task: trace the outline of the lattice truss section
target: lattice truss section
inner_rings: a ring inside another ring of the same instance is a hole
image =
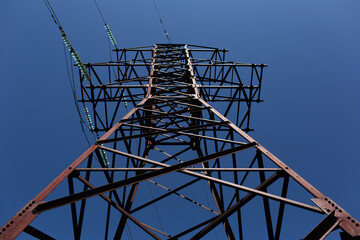
[[[106,238],[130,239],[128,230],[132,229],[133,239],[253,239],[256,233],[263,232],[262,239],[280,239],[282,231],[288,226],[307,225],[303,222],[298,223],[293,215],[287,213],[285,209],[309,212],[310,216],[324,213],[327,217],[316,227],[309,225],[300,237],[310,232],[304,239],[321,239],[338,227],[344,230],[344,239],[360,236],[359,223],[341,208],[311,185],[246,133],[249,129],[250,109],[252,102],[260,102],[260,93],[263,65],[225,62],[225,50],[186,45],[165,44],[148,47],[116,50],[118,58],[116,62],[87,64],[91,77],[91,83],[81,76],[82,102],[88,106],[94,119],[94,132],[105,131],[104,135],[23,209],[9,221],[9,227],[5,227],[0,236],[15,236],[24,230],[34,236],[40,237],[39,231],[28,224],[41,213],[66,205],[70,205],[73,224],[74,239],[80,239],[88,227],[96,225]],[[64,179],[68,179],[69,194],[58,197],[47,197]],[[195,58],[195,54],[202,56],[210,55],[209,59]],[[289,183],[297,191],[288,191]],[[221,106],[221,113],[215,109],[215,105]],[[120,117],[126,109],[130,109],[124,117]],[[233,117],[234,123],[227,118]],[[100,72],[97,68],[106,69]],[[128,104],[125,110],[124,102]]]
[[[230,112],[236,117],[234,123],[245,131],[250,131],[250,114],[251,104],[255,102],[260,103],[260,93],[264,64],[250,64],[225,61],[225,53],[229,50],[221,49],[200,47],[190,45],[187,51],[188,56],[181,50],[172,52],[171,58],[165,58],[157,53],[156,62],[153,63],[154,47],[147,47],[124,49],[116,49],[118,61],[93,64],[87,65],[92,78],[91,84],[80,74],[82,92],[82,102],[91,104],[90,108],[94,117],[94,123],[95,131],[108,131],[123,113],[122,105],[130,103],[134,107],[146,96],[153,64],[156,66],[154,75],[156,82],[151,85],[152,89],[157,89],[159,95],[170,96],[181,99],[187,97],[178,93],[192,87],[191,83],[185,83],[183,79],[188,65],[191,64],[193,73],[196,77],[196,87],[201,98],[210,103],[215,107],[225,108],[223,114],[226,118]],[[103,71],[105,66],[108,71]],[[95,69],[100,66],[101,70]]]

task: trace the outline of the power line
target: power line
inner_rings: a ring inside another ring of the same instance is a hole
[[[60,22],[57,17],[53,9],[48,0],[43,0],[53,19],[55,23],[59,28],[61,31],[62,29]]]
[[[50,13],[51,17],[53,18],[54,22],[58,27],[60,31],[64,42],[68,48],[71,54],[78,65],[79,68],[83,74],[86,79],[90,82],[91,82],[91,78],[89,73],[88,72],[79,55],[72,46],[69,39],[68,38],[63,29],[59,20],[56,15],[56,14],[49,1],[47,0],[43,0],[47,8]]]
[[[59,20],[57,17],[55,12],[48,0],[43,0],[49,12],[55,23],[60,30],[63,41],[64,52],[67,72],[68,76],[73,97],[74,102],[80,121],[81,129],[84,135],[89,146],[90,146],[90,142],[86,134],[84,127],[86,123],[82,117],[79,106],[76,91],[73,72],[73,64],[70,56],[70,63],[71,67],[69,65],[65,48],[65,44],[68,48],[70,54],[76,62],[79,68],[83,74],[85,78],[91,83],[91,77],[82,61],[79,55],[74,49],[71,44],[63,29]],[[93,130],[94,130],[90,116],[84,103],[83,105],[84,110],[88,124],[89,129],[93,136],[95,141],[100,138],[97,132],[95,137]],[[105,166],[108,166],[108,162],[106,153],[101,148],[100,153],[103,162]],[[70,74],[69,68],[71,68],[71,75]]]
[[[80,111],[78,103],[75,84],[74,80],[73,69],[72,67],[73,65],[71,57],[70,58],[70,68],[68,63],[67,56],[65,46],[66,45],[69,49],[70,52],[73,57],[78,55],[76,51],[75,51],[66,35],[56,14],[49,1],[47,0],[43,0],[50,14],[53,19],[55,24],[56,24],[60,31],[63,39],[64,40],[63,45],[65,60],[67,73],[70,84],[71,89],[76,109],[80,119],[82,129],[83,129],[83,125],[85,122],[82,117]],[[89,144],[89,141],[85,133],[84,131],[84,133]],[[70,74],[69,67],[71,70],[71,76]],[[77,60],[81,58],[77,57]]]
[[[98,12],[99,12],[104,23],[105,23],[105,19],[96,1],[97,0],[94,0],[94,2],[98,10]]]
[[[64,53],[66,65],[67,72],[70,85],[73,97],[75,107],[80,120],[80,123],[81,129],[89,146],[90,146],[90,142],[87,136],[84,128],[84,124],[86,124],[81,115],[78,102],[75,85],[74,80],[72,64],[71,56],[70,58],[71,74],[70,76],[69,66],[66,52],[65,45],[63,42]]]
[[[110,42],[117,48],[117,43],[114,36],[113,35],[108,24],[106,23],[105,18],[100,9],[98,5],[96,0],[94,0],[95,5],[103,21],[104,25],[105,28],[107,32],[108,38],[107,37],[109,53],[111,62],[113,62],[112,54],[111,49]],[[125,231],[128,237],[128,239],[133,239],[130,228],[129,227],[127,222],[125,225]],[[102,156],[103,154],[106,158],[105,160],[107,161],[107,157],[105,151],[102,149],[100,149],[101,153]],[[118,78],[115,71],[113,67],[112,68],[115,79],[117,79]],[[128,108],[127,107],[127,103],[128,102],[124,101],[124,105],[127,111],[129,112]],[[121,91],[120,96],[123,94],[124,90],[125,89],[121,89],[122,93]],[[123,96],[123,100],[126,100],[125,96],[124,98]]]
[[[108,40],[109,50],[110,60],[113,61],[113,60],[111,52],[110,41],[118,50],[117,43],[117,42],[115,38],[110,29],[110,26],[106,23],[104,15],[103,15],[101,10],[99,6],[98,5],[96,0],[94,0],[95,5],[103,21],[104,25],[105,28],[108,36]],[[115,79],[118,78],[113,67],[112,66],[113,73],[115,77]],[[129,111],[127,108],[127,103],[128,102],[124,101],[124,105],[127,111]],[[122,95],[124,91],[124,89],[121,89],[121,91],[122,91],[120,95]],[[123,100],[126,100],[125,96],[124,98],[123,96]]]
[[[113,35],[110,29],[110,27],[106,22],[104,16],[101,11],[98,5],[96,0],[94,0],[94,2],[99,13],[103,21],[105,29],[106,29],[108,36],[113,45],[117,48],[117,43],[114,36]]]
[[[166,29],[162,19],[156,3],[155,0],[153,0],[154,5],[156,10],[161,24],[164,32],[164,34],[167,39],[170,45],[171,43],[172,45],[172,42]]]

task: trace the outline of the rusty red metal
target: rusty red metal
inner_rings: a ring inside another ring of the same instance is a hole
[[[326,218],[317,225],[303,240],[320,240],[324,239],[341,223],[342,219],[335,217],[335,212],[333,212],[326,216]]]
[[[339,224],[342,229],[346,232],[352,237],[360,237],[360,223],[349,214],[332,200],[327,197],[323,197],[325,198],[315,198],[311,200],[322,210],[322,211],[328,215],[334,215],[334,218],[340,220]]]

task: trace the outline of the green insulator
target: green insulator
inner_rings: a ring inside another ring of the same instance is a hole
[[[86,121],[87,119],[89,126],[89,128],[92,132],[94,129],[94,127],[93,127],[91,118],[87,108],[84,104],[83,107],[86,117]]]
[[[122,99],[124,102],[124,106],[127,107],[127,105],[126,98],[124,97],[122,97]],[[121,95],[123,95],[124,91],[124,89],[123,88],[119,89],[121,90]]]
[[[79,55],[73,48],[69,40],[63,31],[62,32],[62,37],[65,43],[68,47],[71,54],[74,60],[78,65],[79,68],[83,74],[85,78],[89,81],[91,81],[91,79],[90,75],[87,71],[84,65],[81,60],[80,56]]]
[[[80,69],[84,76],[88,81],[91,81],[91,79],[90,75],[86,69],[86,68],[82,62],[81,59],[76,59],[79,69]]]
[[[109,165],[108,159],[106,154],[104,150],[102,149],[100,149],[100,151],[104,165],[107,166]]]
[[[71,52],[72,45],[71,47],[71,44],[69,40],[65,34],[62,34],[62,37],[65,43]]]
[[[89,74],[86,74],[85,77],[89,82],[91,82],[91,78]]]
[[[110,40],[115,47],[117,43],[108,25],[106,23],[105,25],[105,29],[107,30],[107,34],[108,34]]]
[[[74,54],[73,55],[74,59],[79,63],[81,63],[81,60],[80,60],[78,55]]]
[[[79,61],[78,56],[73,52],[71,52],[72,55],[74,59],[78,64]]]

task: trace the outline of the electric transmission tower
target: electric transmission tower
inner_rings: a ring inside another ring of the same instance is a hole
[[[339,228],[343,229],[341,239],[358,239],[360,235],[360,223],[247,134],[250,130],[251,104],[261,102],[260,96],[264,64],[249,64],[224,61],[227,50],[199,46],[176,44],[159,44],[152,46],[124,49],[116,49],[117,61],[91,64],[85,64],[88,75],[80,70],[81,102],[85,107],[90,129],[101,137],[38,195],[5,224],[0,231],[0,239],[13,239],[23,231],[40,239],[53,239],[51,233],[46,232],[46,228],[36,228],[30,225],[35,218],[49,211],[66,205],[70,206],[74,239],[80,239],[92,225],[87,222],[92,215],[95,226],[105,235],[105,239],[137,239],[255,239],[255,232],[263,232],[266,239],[281,239],[281,233],[291,221],[299,225],[307,224],[286,213],[295,209],[324,215],[324,219],[317,225],[310,227],[303,237],[307,240],[323,239],[332,231]],[[67,180],[69,192],[54,196],[49,194],[58,186]],[[304,190],[301,194],[290,195],[292,187]],[[125,104],[130,111],[123,117]]]

